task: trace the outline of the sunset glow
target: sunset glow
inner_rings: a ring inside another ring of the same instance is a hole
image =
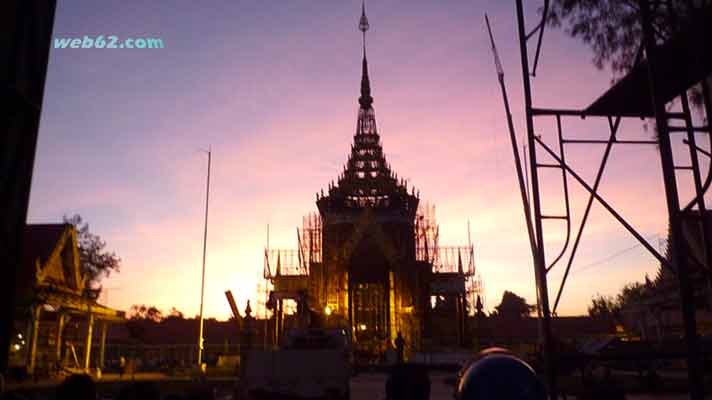
[[[296,248],[296,229],[305,214],[316,211],[315,195],[340,173],[353,140],[361,69],[361,34],[355,29],[361,2],[271,2],[217,1],[209,8],[187,0],[130,7],[121,2],[74,1],[58,3],[54,35],[65,37],[106,34],[163,38],[164,49],[51,49],[28,221],[32,223],[60,222],[63,215],[80,214],[122,259],[122,271],[104,280],[104,300],[113,308],[128,310],[132,304],[148,304],[166,310],[174,307],[193,317],[199,310],[206,158],[200,149],[213,146],[205,304],[206,316],[227,319],[231,313],[223,292],[231,289],[241,311],[249,298],[256,305],[269,224],[269,247]],[[369,69],[375,113],[386,157],[395,171],[420,191],[420,198],[436,205],[441,244],[466,245],[470,223],[477,268],[485,283],[485,309],[493,308],[507,289],[535,302],[533,270],[505,118],[482,14],[489,13],[502,61],[518,134],[524,136],[520,66],[514,22],[514,3],[494,1],[440,3],[422,0],[370,3]],[[616,294],[625,283],[653,276],[659,265],[601,206],[594,205],[558,315],[583,315],[593,294]],[[624,214],[655,247],[665,237],[667,224],[657,148],[651,147],[614,148],[600,192]],[[590,50],[558,30],[549,30],[535,87],[535,103],[542,107],[585,108],[610,86],[611,73],[592,66]],[[568,160],[591,183],[604,148],[573,148]],[[552,215],[563,210],[559,172],[542,173],[544,212]],[[606,137],[605,125],[566,118],[571,134]],[[564,239],[561,222],[546,222],[547,252],[555,255]],[[654,134],[633,120],[623,122],[620,137],[645,140]],[[580,221],[587,193],[571,180],[574,222]],[[554,121],[541,121],[543,140],[553,139]],[[550,293],[555,297],[563,265],[551,276]]]

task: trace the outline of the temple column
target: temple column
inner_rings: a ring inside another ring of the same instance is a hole
[[[464,292],[459,295],[460,301],[460,346],[464,346],[467,336],[467,305]]]
[[[462,340],[461,313],[461,307],[460,296],[461,295],[457,294],[454,299],[455,301],[455,310],[456,318],[455,318],[457,326],[456,336],[457,338],[457,345],[460,346],[462,345]]]
[[[277,302],[277,311],[276,316],[277,314],[276,323],[276,342],[278,346],[280,344],[280,340],[283,328],[282,323],[283,325],[283,300],[280,298]]]
[[[66,320],[65,319],[65,314],[60,311],[57,315],[56,331],[55,348],[56,360],[59,365],[62,361],[62,335],[64,328]]]
[[[87,323],[87,327],[85,344],[84,359],[84,370],[88,372],[90,368],[90,361],[91,349],[93,330],[94,318],[93,313],[89,312]]]
[[[101,324],[101,329],[100,350],[99,357],[98,368],[104,368],[105,354],[106,340],[108,323],[106,321],[102,321]]]
[[[390,271],[388,271],[386,275],[386,279],[383,286],[384,290],[383,297],[383,317],[382,319],[384,324],[383,327],[383,332],[386,346],[384,350],[388,348],[392,343],[390,335]]]
[[[39,323],[41,315],[41,311],[42,307],[40,305],[32,306],[31,313],[31,331],[29,335],[29,339],[30,341],[29,346],[27,366],[27,370],[30,375],[34,374],[36,360],[37,344],[39,327]]]

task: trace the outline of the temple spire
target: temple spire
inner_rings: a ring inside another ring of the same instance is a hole
[[[366,54],[365,37],[366,32],[369,28],[368,20],[365,11],[365,0],[362,1],[362,14],[359,23],[359,29],[363,35],[363,53],[362,70],[361,91],[361,95],[359,99],[359,103],[362,109],[366,110],[371,109],[373,101],[370,91],[370,83],[368,75],[368,70]]]

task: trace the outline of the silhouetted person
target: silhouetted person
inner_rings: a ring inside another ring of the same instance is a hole
[[[126,359],[124,356],[120,356],[119,361],[119,379],[122,379],[126,366]]]
[[[117,400],[160,400],[161,398],[160,391],[156,384],[152,382],[136,382],[124,387],[118,393]]]
[[[97,395],[96,391],[96,387],[90,376],[85,374],[73,374],[64,380],[56,389],[56,400],[96,400]]]
[[[397,363],[403,363],[404,361],[404,350],[405,342],[403,337],[402,336],[401,332],[398,332],[395,341],[397,359]]]
[[[389,376],[386,382],[386,400],[428,400],[430,395],[430,380],[426,370],[419,366],[412,364],[398,364],[393,367]]]
[[[190,389],[186,395],[186,400],[214,400],[215,398],[214,393],[211,387],[207,385],[198,385],[200,386],[195,386]]]

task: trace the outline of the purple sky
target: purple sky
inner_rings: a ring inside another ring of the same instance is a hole
[[[222,291],[232,289],[242,309],[261,279],[263,249],[269,222],[271,247],[296,248],[295,229],[304,214],[315,211],[315,193],[335,179],[347,157],[354,132],[360,76],[361,36],[357,29],[360,1],[213,1],[199,5],[193,1],[150,2],[77,0],[58,4],[54,37],[106,36],[162,38],[166,48],[137,50],[57,49],[51,52],[28,222],[59,222],[64,214],[80,213],[123,260],[121,272],[104,281],[110,306],[126,310],[133,304],[154,304],[165,310],[173,306],[192,316],[198,311],[206,157],[199,149],[213,146],[213,162],[206,288],[206,314],[224,319],[230,314]],[[386,155],[395,171],[419,188],[423,200],[436,204],[442,245],[466,245],[468,218],[471,223],[477,266],[485,282],[487,309],[495,306],[506,288],[534,301],[534,281],[504,113],[483,18],[484,11],[490,14],[504,68],[519,137],[524,134],[521,82],[513,2],[471,1],[396,0],[366,4],[370,22],[367,43],[374,107]],[[583,314],[593,294],[614,294],[626,283],[654,273],[658,265],[641,247],[610,257],[637,244],[600,206],[595,205],[578,254],[559,314]],[[655,147],[615,148],[601,190],[657,248],[657,235],[664,237],[666,222],[658,158]],[[534,81],[534,103],[542,107],[584,108],[610,85],[610,73],[594,68],[590,50],[557,29],[546,32],[539,73]],[[573,148],[567,156],[585,178],[592,180],[603,148]],[[550,214],[561,211],[560,185],[554,172],[544,172],[544,211]],[[605,121],[567,119],[564,123],[572,136],[607,136]],[[545,225],[551,255],[563,241],[563,225],[553,222]],[[641,130],[641,121],[624,121],[620,137],[649,138],[653,132]],[[574,219],[581,218],[584,193],[571,179]],[[541,119],[538,132],[551,144],[554,123]],[[553,288],[560,277],[560,269],[551,273]],[[535,8],[527,10],[533,24]]]

